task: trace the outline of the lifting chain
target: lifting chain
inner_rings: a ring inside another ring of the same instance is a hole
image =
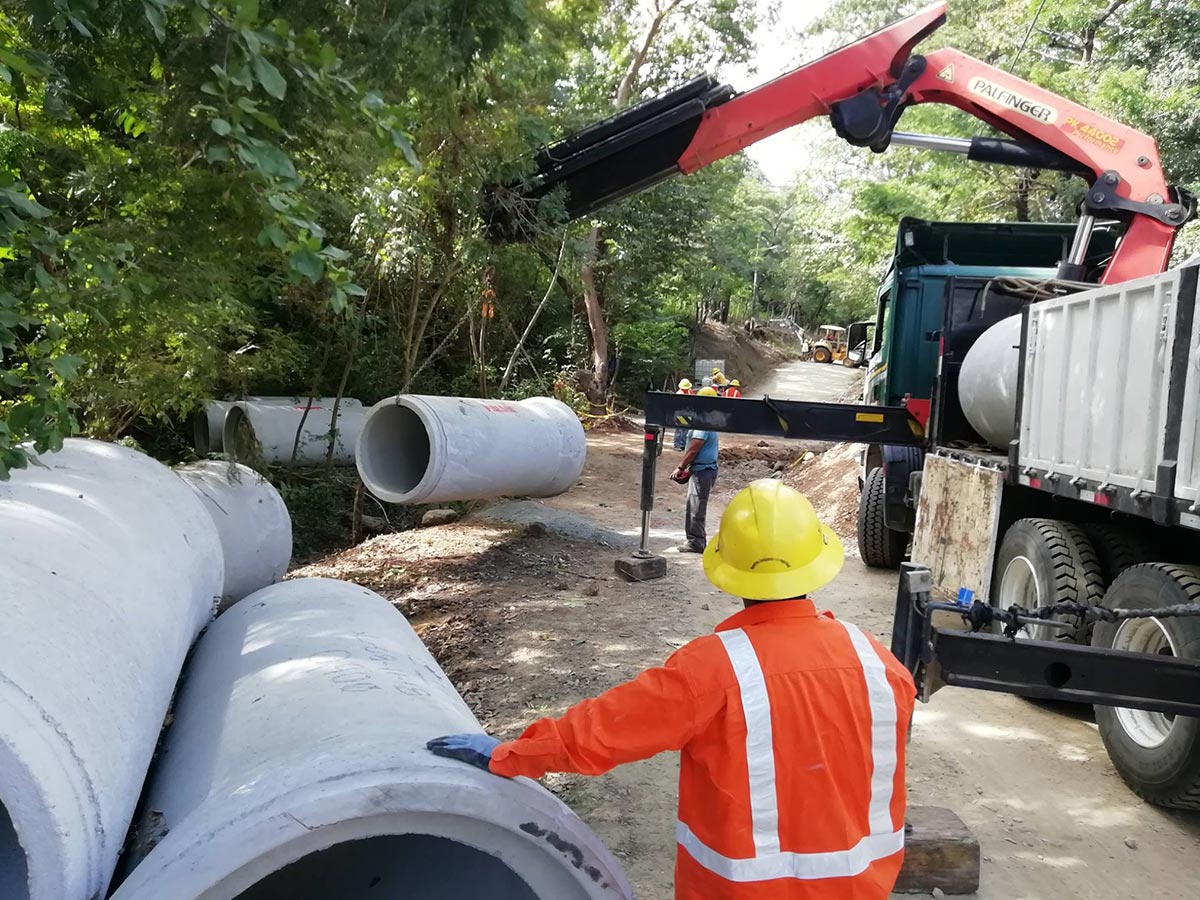
[[[1004,636],[1013,637],[1030,620],[1047,620],[1064,615],[1079,618],[1086,622],[1115,622],[1133,619],[1156,618],[1160,619],[1181,617],[1200,616],[1200,604],[1183,604],[1154,608],[1131,609],[1111,608],[1100,605],[1064,602],[1029,610],[1016,605],[1003,609],[977,601],[962,615],[974,631],[979,631],[996,621],[1005,623]]]

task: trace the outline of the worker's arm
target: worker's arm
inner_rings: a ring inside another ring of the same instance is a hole
[[[693,438],[690,442],[686,450],[676,471],[681,472],[687,470],[695,460],[706,442],[705,438],[697,439]]]
[[[687,645],[671,657],[663,666],[649,669],[632,680],[574,706],[558,719],[544,718],[530,725],[518,739],[498,746],[491,755],[490,772],[509,777],[520,775],[537,778],[549,772],[570,772],[599,776],[619,764],[647,758],[663,751],[679,749],[715,716],[724,698],[707,691],[698,695],[687,672],[694,645]]]

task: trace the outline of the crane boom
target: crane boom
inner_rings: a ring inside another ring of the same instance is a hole
[[[577,218],[677,174],[690,174],[778,132],[827,114],[837,134],[852,144],[883,152],[890,145],[899,118],[909,105],[940,102],[961,109],[1013,139],[975,138],[969,144],[968,157],[978,161],[1070,171],[1085,178],[1090,184],[1071,255],[1060,268],[1060,276],[1080,280],[1090,232],[1097,218],[1125,222],[1125,233],[1100,282],[1113,283],[1165,270],[1178,229],[1195,215],[1195,197],[1166,183],[1155,139],[950,47],[922,56],[912,51],[945,21],[948,5],[942,1],[740,95],[711,77],[698,78],[669,93],[640,104],[544,149],[538,156],[536,174],[517,189],[518,198],[538,199],[562,188],[568,218]],[[493,231],[511,236],[521,229],[510,220],[499,225],[493,212]]]

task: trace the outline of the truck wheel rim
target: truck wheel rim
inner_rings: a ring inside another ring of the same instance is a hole
[[[1122,622],[1114,636],[1113,649],[1174,657],[1178,655],[1172,638],[1160,620],[1153,618],[1133,619]],[[1174,725],[1174,716],[1156,712],[1123,708],[1115,708],[1117,720],[1128,737],[1141,747],[1151,750],[1160,746],[1169,738]]]
[[[997,606],[1005,610],[1014,604],[1029,610],[1034,610],[1045,605],[1044,595],[1033,562],[1024,556],[1016,556],[1008,563],[1002,575]],[[1041,625],[1033,626],[1025,625],[1015,635],[1019,639],[1053,640],[1055,630]]]

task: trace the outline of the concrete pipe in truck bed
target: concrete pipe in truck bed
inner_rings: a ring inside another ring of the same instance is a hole
[[[333,398],[314,399],[311,406],[306,398],[297,398],[295,402],[279,403],[272,402],[256,400],[239,401],[227,411],[222,432],[222,441],[225,453],[240,462],[250,463],[261,462],[278,465],[292,465],[295,447],[294,464],[298,466],[324,465],[329,445],[329,434],[333,425]],[[366,412],[358,400],[343,398],[338,407],[333,459],[334,465],[353,465],[354,449]]]
[[[958,395],[963,412],[971,426],[993,446],[1005,450],[1015,435],[1015,422],[1022,317],[1018,315],[1003,319],[986,330],[971,347],[964,359],[958,376]]]
[[[537,397],[516,402],[470,398],[403,395],[381,401],[369,410],[359,438],[356,463],[363,482],[376,497],[393,503],[418,504],[518,495],[544,497],[562,494],[577,482],[586,460],[586,439],[576,413],[555,398]]]
[[[104,896],[130,824],[184,658],[222,591],[222,550],[216,527],[195,493],[167,467],[132,449],[96,441],[68,439],[60,452],[47,454],[0,485],[0,566],[3,580],[3,624],[0,628],[0,898],[7,900],[90,900]]]
[[[225,608],[253,591],[282,580],[290,561],[292,549],[292,528],[289,513],[279,492],[257,472],[237,463],[208,460],[182,466],[174,470],[201,500],[216,526],[222,547],[224,562],[224,579],[221,595],[221,608]]]
[[[501,778],[427,752],[425,742],[434,736],[479,730],[478,723],[403,616],[377,594],[348,582],[304,578],[269,587],[246,598],[216,620],[197,645],[184,678],[159,763],[148,790],[134,854],[142,858],[111,900],[368,900],[397,897],[419,900],[478,897],[500,900],[617,900],[634,896],[616,861],[583,823],[561,802],[531,780]]]
[[[208,400],[203,402],[202,409],[193,416],[193,447],[200,456],[224,451],[223,432],[226,415],[231,408],[247,401],[271,405],[298,405],[302,408],[309,402],[307,397],[250,396],[242,400]],[[335,398],[314,398],[314,405],[331,406]],[[361,402],[351,398],[342,398],[342,406],[354,406],[361,407]]]

